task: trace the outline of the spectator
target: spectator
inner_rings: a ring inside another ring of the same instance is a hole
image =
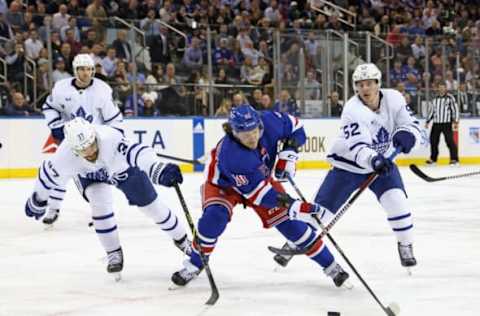
[[[2,13],[0,13],[0,37],[11,39],[14,37],[14,33],[13,33],[12,29],[6,20],[5,21],[4,14]]]
[[[233,55],[231,50],[227,48],[227,44],[228,40],[225,38],[221,38],[219,42],[219,47],[216,48],[213,54],[213,61],[214,65],[221,66],[232,66],[234,63]]]
[[[216,111],[215,113],[215,117],[227,117],[230,112],[232,105],[232,101],[226,98],[224,99],[223,99],[220,105]]]
[[[52,27],[57,30],[59,31],[64,27],[68,26],[69,22],[70,15],[66,12],[68,12],[68,8],[65,4],[61,4],[57,13],[53,14],[52,23]]]
[[[140,28],[145,31],[145,35],[148,37],[151,37],[160,35],[160,29],[161,25],[156,19],[156,11],[153,9],[149,9],[146,17],[140,21]]]
[[[399,59],[402,63],[406,62],[408,57],[412,55],[412,50],[410,42],[408,36],[407,37],[406,35],[401,38],[400,43],[395,50],[396,54],[396,59]]]
[[[77,25],[77,20],[75,16],[70,16],[67,25],[66,25],[60,28],[60,33],[62,41],[66,41],[68,38],[66,32],[71,29],[73,32],[73,39],[78,42],[81,40],[80,33],[80,31]]]
[[[66,42],[64,42],[61,47],[60,53],[58,57],[64,58],[63,59],[65,63],[65,70],[69,73],[73,75],[73,71],[72,64],[74,56],[72,53],[70,44]]]
[[[58,81],[63,79],[72,77],[72,75],[68,73],[65,69],[65,62],[63,58],[59,57],[55,60],[54,68],[55,66],[55,69],[52,74],[52,79],[55,84]]]
[[[171,62],[171,56],[170,52],[174,47],[170,40],[168,36],[168,30],[165,26],[160,26],[159,33],[147,39],[147,45],[150,49],[151,59],[152,63],[159,63],[166,64]]]
[[[318,100],[321,98],[320,91],[320,83],[316,80],[315,75],[315,70],[311,69],[307,71],[307,76],[304,80],[304,98],[307,100]],[[301,84],[300,81],[297,87],[297,99],[299,99],[301,95]]]
[[[107,78],[113,78],[116,70],[116,67],[118,59],[116,57],[116,52],[115,48],[111,47],[107,48],[107,53],[105,57],[100,62]]]
[[[300,115],[299,110],[296,103],[294,99],[291,98],[289,93],[288,90],[282,90],[280,93],[280,98],[275,103],[273,107],[273,110],[279,112],[288,113],[294,116],[299,117]]]
[[[135,94],[132,90],[132,93],[126,98],[125,102],[124,111],[125,117],[130,117],[135,115],[135,111],[136,109],[139,116],[142,112],[143,114],[144,106],[144,100],[142,96],[144,94],[145,90],[144,86],[140,83],[137,87],[137,90]],[[136,99],[136,106],[135,103],[135,97]]]
[[[39,58],[39,54],[41,49],[44,47],[43,43],[39,38],[37,30],[34,29],[29,32],[29,37],[25,42],[25,55],[29,58],[36,60]]]
[[[91,4],[87,7],[85,12],[87,16],[92,22],[92,26],[95,32],[96,37],[95,40],[96,42],[100,42],[104,41],[106,35],[106,31],[104,25],[106,21],[107,15],[105,10],[102,4],[102,0],[93,0]]]
[[[106,82],[108,79],[102,66],[100,63],[96,63],[95,66],[95,72],[94,77]]]
[[[474,114],[472,98],[471,94],[467,92],[467,87],[466,83],[460,83],[458,91],[458,96],[460,113],[465,116],[471,116]]]
[[[20,3],[16,1],[11,1],[9,9],[6,13],[6,19],[7,23],[11,26],[15,33],[20,31],[23,26],[25,23],[24,17],[22,12],[21,11],[21,5]]]
[[[446,90],[450,92],[458,90],[459,85],[457,79],[456,81],[453,75],[453,71],[451,70],[447,70],[445,76],[446,76],[445,81],[446,87],[448,89]]]
[[[270,6],[266,9],[264,13],[265,17],[266,18],[271,22],[269,23],[275,24],[279,23],[282,18],[282,16],[279,9],[277,0],[271,0],[270,2]]]
[[[262,94],[261,102],[262,110],[270,110],[272,106],[272,104],[270,96],[268,94],[264,94],[263,96]]]
[[[12,96],[12,102],[8,104],[7,105],[5,109],[5,114],[11,116],[23,116],[40,115],[40,113],[34,110],[26,104],[26,102],[24,96],[19,92],[14,92]]]
[[[131,47],[127,40],[127,34],[128,36],[127,30],[122,29],[117,31],[117,38],[113,41],[112,45],[115,49],[117,58],[125,60],[128,62],[132,62],[132,52]]]
[[[145,93],[142,96],[144,104],[142,111],[139,111],[138,116],[150,117],[153,116],[158,116],[158,111],[155,104],[157,99],[157,93],[152,91],[153,92]]]
[[[134,84],[135,83],[144,85],[145,83],[145,75],[137,70],[136,75],[135,77],[134,71],[134,67],[136,67],[137,66],[133,63],[128,63],[127,70],[127,77],[128,81],[130,84]]]
[[[331,112],[331,116],[334,117],[340,117],[343,109],[343,102],[339,100],[339,95],[337,91],[333,91],[330,96],[329,101],[329,107]]]
[[[248,103],[248,101],[243,92],[239,92],[235,94],[234,94],[232,98],[232,107],[234,107],[239,106],[243,104]]]
[[[37,82],[38,94],[41,95],[44,93],[49,91],[49,66],[48,68],[49,63],[47,59],[41,58],[39,58],[37,62],[38,67],[37,68]]]
[[[394,68],[391,70],[390,75],[390,79],[392,86],[394,86],[401,82],[403,83],[406,79],[406,74],[405,70],[402,66],[402,62],[401,61],[397,59],[394,63]]]
[[[66,40],[63,42],[69,44],[71,49],[71,53],[74,57],[75,56],[80,53],[80,52],[82,45],[79,41],[75,39],[75,33],[74,29],[70,29],[72,28],[66,30]]]
[[[198,38],[193,36],[190,47],[186,50],[183,58],[182,63],[187,69],[188,71],[199,70],[200,70],[203,64],[203,53],[200,47],[200,42]]]
[[[257,110],[262,110],[262,104],[261,106],[262,97],[263,95],[261,90],[259,89],[255,89],[252,94],[249,104],[254,108]]]
[[[25,54],[23,44],[17,43],[15,45],[15,49],[12,53],[5,57],[7,65],[7,78],[12,82],[18,82],[23,83],[25,70]]]

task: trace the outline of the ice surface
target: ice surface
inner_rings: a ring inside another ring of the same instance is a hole
[[[169,291],[171,274],[181,267],[183,258],[166,235],[137,210],[129,206],[120,192],[115,190],[115,211],[125,257],[123,280],[117,284],[106,272],[104,255],[93,229],[88,227],[89,209],[72,184],[69,188],[59,220],[52,231],[45,231],[43,224],[25,216],[23,206],[33,187],[33,180],[1,180],[0,185],[0,315],[89,315],[164,315],[169,316],[182,315],[327,315],[327,311],[340,311],[342,316],[366,316],[385,315],[331,246],[332,252],[350,274],[354,290],[337,289],[317,265],[304,257],[295,257],[287,268],[276,267],[267,245],[281,246],[285,240],[273,229],[263,231],[259,220],[251,210],[237,208],[211,259],[211,266],[221,297],[215,306],[205,310],[204,303],[210,295],[208,282],[204,274],[183,290]],[[414,214],[416,238],[414,249],[419,264],[410,278],[400,265],[394,236],[389,228],[383,212],[372,193],[366,192],[332,230],[332,236],[385,305],[395,301],[401,307],[401,315],[416,316],[480,316],[480,176],[435,183],[424,182],[404,167],[402,171]],[[202,181],[202,174],[187,174],[182,187],[194,219],[200,216],[199,187]],[[299,171],[295,181],[307,197],[312,197],[326,171]],[[434,176],[476,171],[479,167],[435,167],[424,170]],[[158,188],[162,197],[187,225],[173,189]]]

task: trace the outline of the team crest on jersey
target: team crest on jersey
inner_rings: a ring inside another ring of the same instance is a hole
[[[373,139],[372,144],[372,149],[373,149],[377,152],[382,154],[386,152],[390,145],[390,141],[389,143],[390,137],[389,133],[384,127],[380,127],[380,128],[377,133],[375,139]]]
[[[248,184],[249,183],[248,178],[244,175],[233,175],[233,177],[236,183],[236,186],[243,186]]]
[[[92,115],[87,113],[81,105],[78,110],[74,113],[76,114],[71,114],[71,118],[73,119],[76,117],[81,117],[88,121],[88,122],[92,123],[93,121],[93,117]]]

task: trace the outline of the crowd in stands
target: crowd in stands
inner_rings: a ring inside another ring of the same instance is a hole
[[[114,98],[126,116],[180,115],[225,115],[230,107],[247,101],[258,109],[273,108],[302,116],[298,99],[317,100],[324,99],[319,66],[319,32],[331,29],[340,32],[370,31],[394,46],[394,54],[388,69],[385,55],[376,56],[384,73],[383,86],[389,85],[401,91],[413,108],[418,110],[420,97],[430,88],[433,93],[440,82],[446,82],[448,89],[459,97],[461,111],[466,114],[477,115],[476,98],[480,85],[479,69],[480,49],[480,1],[466,0],[341,0],[334,3],[356,13],[356,19],[324,6],[319,1],[259,0],[136,0],[104,1],[100,0],[12,1],[0,0],[0,56],[6,63],[7,80],[0,84],[0,113],[8,115],[35,115],[49,91],[51,83],[73,75],[71,62],[77,53],[89,53],[95,61],[96,77],[106,81],[114,88]],[[333,90],[327,97],[332,115],[340,116],[343,93]],[[25,85],[25,73],[35,72],[38,101],[34,104],[32,84]],[[212,66],[214,113],[209,113],[209,58]],[[274,65],[274,33],[277,29],[281,34],[279,63]],[[278,67],[279,80],[283,87],[275,101],[273,94],[274,67]],[[144,32],[144,37],[127,29],[111,17],[124,19]],[[305,79],[300,83],[299,50],[305,49]],[[323,7],[325,14],[320,13],[311,6]],[[345,18],[353,27],[341,22]],[[0,74],[4,69],[0,62]],[[212,45],[207,47],[209,37]],[[53,53],[50,60],[49,47]]]

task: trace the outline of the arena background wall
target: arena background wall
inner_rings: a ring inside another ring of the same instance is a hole
[[[187,118],[141,119],[126,119],[126,126],[127,136],[136,142],[141,141],[151,146],[159,153],[183,158],[204,160],[205,154],[209,152],[223,135],[222,124],[225,119],[205,119],[201,117],[191,117]],[[0,150],[0,178],[25,178],[37,176],[37,168],[41,161],[53,153],[56,147],[50,136],[43,119],[0,119],[0,142],[2,146]],[[302,147],[300,160],[298,167],[302,169],[311,169],[327,168],[331,166],[325,161],[327,152],[339,131],[339,119],[304,119],[303,121],[308,137],[307,143]],[[462,119],[458,133],[460,162],[464,164],[480,164],[480,119]],[[401,155],[397,160],[398,164],[405,165],[412,163],[422,164],[430,154],[428,145],[414,151],[411,155],[405,156]],[[445,164],[449,162],[447,149],[442,137],[440,145],[440,164]],[[202,166],[180,163],[183,172],[202,171]]]

